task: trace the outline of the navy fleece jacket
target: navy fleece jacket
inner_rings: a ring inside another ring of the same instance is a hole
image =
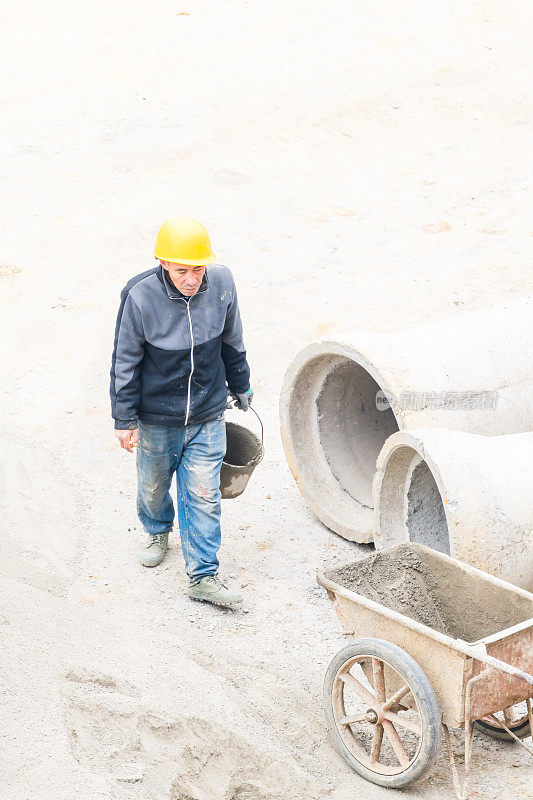
[[[131,278],[122,291],[116,326],[110,377],[111,410],[116,429],[136,429],[138,419],[149,423],[172,426],[200,423],[219,416],[226,408],[228,389],[240,394],[250,388],[250,371],[247,363],[235,284],[230,270],[220,263],[207,266],[199,291],[189,298],[181,294],[167,278],[161,265]]]

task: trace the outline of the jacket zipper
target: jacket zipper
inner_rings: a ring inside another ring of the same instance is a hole
[[[189,325],[191,341],[191,355],[190,359],[191,363],[191,369],[188,382],[187,408],[186,412],[185,425],[187,425],[190,413],[191,387],[192,377],[194,370],[194,357],[193,353],[194,345],[194,340],[192,322],[190,311],[190,300],[186,301]]]

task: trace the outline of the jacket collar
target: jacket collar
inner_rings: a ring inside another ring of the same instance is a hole
[[[166,270],[160,264],[158,271],[158,277],[163,284],[170,299],[182,299],[187,302],[191,298],[182,294],[173,284]],[[197,294],[207,291],[209,283],[206,269],[201,284],[196,294]]]

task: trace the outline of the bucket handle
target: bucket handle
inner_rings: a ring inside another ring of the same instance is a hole
[[[261,442],[262,448],[264,445],[264,428],[263,423],[259,415],[256,410],[255,410],[251,404],[249,404],[248,408],[252,410],[258,419],[261,427]],[[228,402],[227,409],[231,409],[236,407],[235,405],[230,402]]]
[[[264,445],[264,429],[262,421],[259,415],[252,405],[251,404],[247,407],[250,409],[254,412],[259,421],[261,428],[261,440],[262,448]]]

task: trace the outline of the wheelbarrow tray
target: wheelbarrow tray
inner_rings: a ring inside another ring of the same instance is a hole
[[[346,636],[375,637],[394,643],[410,654],[425,672],[435,692],[445,725],[456,727],[502,710],[533,696],[533,598],[532,594],[425,546],[411,542],[378,552],[354,562],[316,574],[318,581],[327,591]],[[469,680],[468,702],[465,704]]]

